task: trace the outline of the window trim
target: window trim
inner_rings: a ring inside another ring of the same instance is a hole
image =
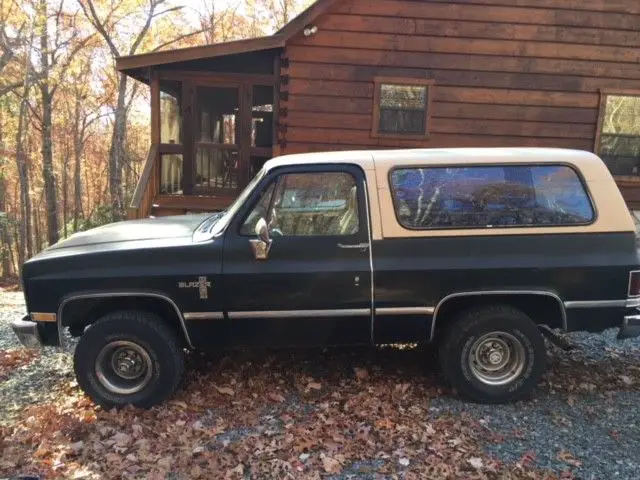
[[[397,224],[402,228],[409,231],[427,232],[434,231],[458,231],[462,230],[473,231],[484,231],[489,232],[499,229],[518,230],[527,229],[556,228],[560,229],[590,226],[596,223],[599,215],[597,207],[588,185],[580,170],[574,164],[563,162],[555,162],[551,163],[541,162],[510,162],[508,163],[484,163],[456,164],[418,164],[400,165],[394,166],[389,170],[387,179],[394,213]],[[398,170],[415,169],[457,168],[490,167],[513,167],[511,166],[538,167],[556,167],[560,166],[570,168],[576,175],[583,188],[591,207],[593,215],[589,222],[570,224],[513,225],[485,226],[459,226],[424,228],[407,226],[399,219],[397,204],[392,181],[393,173]]]
[[[612,89],[600,88],[599,93],[600,97],[597,124],[593,150],[596,155],[600,156],[601,142],[603,131],[604,118],[606,113],[607,97],[610,96],[631,96],[640,97],[640,90],[636,89]],[[627,175],[612,175],[616,181],[623,181],[635,183],[640,183],[640,178]]]
[[[241,217],[241,219],[238,223],[237,229],[236,233],[238,237],[247,238],[256,238],[256,233],[247,234],[243,234],[242,230],[247,220],[262,199],[262,197],[258,195],[255,200],[251,201],[251,206],[247,210]],[[269,200],[268,210],[270,210],[272,206],[274,200],[274,196],[277,189],[279,181],[279,177],[275,177],[268,180],[264,188],[261,188],[261,191],[268,191],[274,185],[274,189]],[[266,220],[268,223],[268,217]]]
[[[371,136],[375,138],[409,139],[429,139],[430,135],[430,123],[432,107],[432,90],[436,83],[435,79],[422,78],[400,77],[389,77],[377,76],[373,78],[374,84],[374,93],[372,123]],[[426,87],[425,122],[425,131],[421,134],[411,134],[379,132],[380,122],[380,108],[381,90],[382,84],[387,84],[401,86],[421,86]]]
[[[336,173],[340,173],[348,175],[354,180],[354,185],[357,189],[357,205],[358,231],[348,235],[285,235],[285,237],[294,239],[315,238],[328,238],[341,239],[357,237],[362,234],[362,211],[360,195],[361,186],[359,186],[357,177],[352,171],[333,168],[320,168],[316,169],[298,171],[286,169],[272,169],[273,175],[268,176],[264,188],[260,184],[256,188],[261,191],[268,190],[274,184],[274,189],[271,196],[269,204],[269,215],[265,220],[269,223],[275,197],[282,182],[284,177],[288,175],[313,174]],[[250,200],[251,205],[247,208],[245,212],[239,215],[240,219],[237,223],[236,230],[236,235],[241,238],[256,238],[255,234],[248,235],[242,234],[241,230],[248,217],[256,207],[260,200],[260,196],[256,194],[256,197]],[[316,164],[321,167],[334,166],[333,164]],[[339,166],[342,164],[335,164]]]

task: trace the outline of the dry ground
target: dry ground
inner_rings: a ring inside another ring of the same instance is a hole
[[[482,406],[461,401],[442,383],[430,352],[407,348],[237,352],[210,358],[191,355],[184,385],[172,401],[150,410],[103,411],[82,394],[74,380],[68,357],[52,349],[30,352],[18,347],[7,324],[23,312],[20,294],[0,294],[0,477],[21,474],[36,474],[48,478],[257,478],[403,479],[436,478],[640,478],[640,346],[640,342],[617,343],[611,335],[576,336],[583,349],[572,353],[549,349],[550,369],[531,400],[508,406]]]

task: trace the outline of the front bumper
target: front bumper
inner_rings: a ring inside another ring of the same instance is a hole
[[[37,323],[30,320],[29,316],[25,316],[23,319],[12,322],[11,326],[14,332],[23,346],[31,348],[39,347],[43,346],[43,341]]]
[[[621,339],[634,338],[640,336],[640,310],[636,314],[625,316],[623,320],[623,323],[618,334],[618,338]]]

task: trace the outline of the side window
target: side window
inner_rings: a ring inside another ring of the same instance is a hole
[[[409,168],[393,170],[391,174],[391,190],[398,220],[405,228],[416,229],[470,228],[552,226],[563,226],[587,224],[594,220],[594,211],[590,200],[579,177],[573,169],[567,166],[550,165],[546,166],[485,166],[454,168]]]
[[[255,233],[256,225],[261,218],[267,219],[269,215],[268,211],[275,187],[275,182],[272,182],[268,188],[264,190],[257,204],[256,205],[246,218],[240,229],[240,235],[245,236],[253,236]]]
[[[359,232],[359,219],[356,181],[350,174],[342,172],[319,172],[315,173],[287,174],[279,177],[273,201],[273,207],[268,217],[268,222],[272,236],[314,236],[353,235]]]

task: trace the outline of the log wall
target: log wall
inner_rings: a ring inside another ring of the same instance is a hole
[[[562,147],[594,150],[601,90],[640,90],[640,0],[459,0],[453,1],[345,0],[338,2],[315,22],[318,32],[311,37],[297,36],[289,41],[283,54],[283,74],[280,124],[285,126],[279,153],[345,149],[406,147],[533,146]],[[374,76],[433,78],[430,139],[374,138],[371,134]]]

